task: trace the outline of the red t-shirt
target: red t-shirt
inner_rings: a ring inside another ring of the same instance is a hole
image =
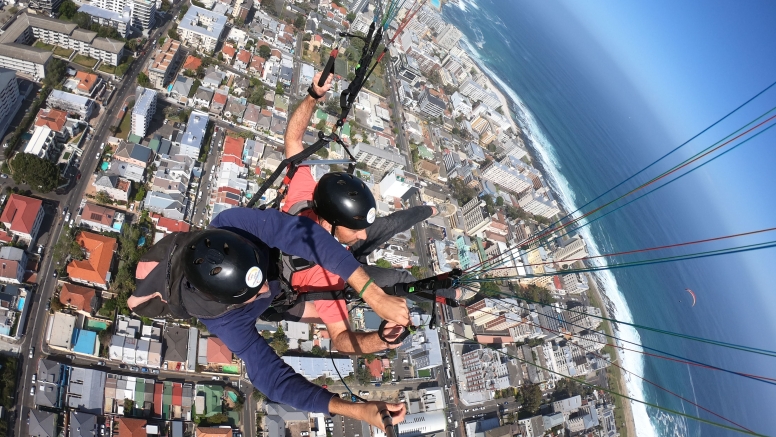
[[[342,278],[317,265],[311,268],[293,274],[291,282],[293,287],[301,293],[311,291],[339,290],[344,288],[345,282]],[[313,191],[317,184],[313,178],[309,166],[299,166],[289,185],[282,211],[287,212],[295,203],[313,200]],[[316,300],[314,303],[319,316],[324,323],[331,323],[343,321],[349,319],[345,300]],[[317,223],[319,218],[310,208],[298,214],[309,218]]]

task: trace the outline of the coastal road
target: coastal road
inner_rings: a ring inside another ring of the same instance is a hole
[[[120,123],[117,116],[128,95],[134,92],[135,79],[154,51],[147,48],[146,54],[137,59],[126,73],[115,94],[111,104],[104,108],[105,112],[99,116],[99,125],[92,131],[93,139],[85,143],[81,157],[80,170],[84,175],[70,192],[60,197],[60,203],[49,231],[48,244],[38,274],[39,285],[33,297],[28,316],[26,332],[20,344],[20,353],[22,361],[21,379],[17,388],[17,397],[15,407],[18,419],[13,434],[19,436],[28,435],[26,415],[33,406],[34,398],[29,394],[32,374],[36,372],[38,360],[47,356],[49,351],[43,350],[44,341],[43,337],[47,314],[45,303],[53,294],[57,281],[52,275],[57,267],[52,258],[51,249],[61,235],[64,219],[61,214],[62,208],[67,207],[73,217],[88,185],[88,175],[94,171],[99,162],[99,148],[109,135],[109,127]],[[149,37],[149,41],[155,41],[162,32],[166,32],[172,21],[153,31]],[[28,358],[28,350],[35,346],[33,358]],[[173,11],[173,15],[177,14],[180,4]]]

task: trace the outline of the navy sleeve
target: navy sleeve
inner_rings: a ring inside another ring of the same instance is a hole
[[[255,325],[256,320],[266,306],[257,301],[248,305],[231,311],[220,317],[212,319],[199,319],[204,323],[208,330],[222,340],[226,346],[244,362],[252,385],[273,401],[289,405],[301,410],[329,414],[329,403],[334,394],[310,382],[297,373],[280,358],[256,330]]]
[[[292,216],[273,209],[262,210],[249,208],[233,208],[220,212],[210,225],[211,227],[229,229],[238,229],[249,233],[261,240],[270,247],[278,248],[284,253],[300,257],[307,260],[312,261],[344,279],[348,279],[361,264],[355,259],[353,255],[320,226],[306,217]]]

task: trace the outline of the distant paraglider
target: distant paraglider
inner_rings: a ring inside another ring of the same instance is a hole
[[[692,296],[692,307],[694,307],[696,303],[696,296],[694,292],[690,289],[688,288],[684,289]]]

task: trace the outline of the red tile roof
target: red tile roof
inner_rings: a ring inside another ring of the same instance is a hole
[[[27,234],[32,234],[34,224],[37,217],[42,208],[42,201],[37,199],[16,194],[11,194],[1,215],[0,220],[6,227],[12,231]]]
[[[81,71],[77,71],[75,78],[80,80],[77,88],[84,92],[91,93],[94,87],[99,80],[99,77],[95,74],[93,74]]]
[[[225,105],[227,101],[227,95],[216,92],[213,97],[213,102],[218,104]]]
[[[367,363],[366,365],[369,371],[373,378],[382,378],[383,372],[383,366],[381,360],[377,359],[373,359],[372,361]]]
[[[197,437],[233,437],[232,429],[230,428],[197,427],[196,433]]]
[[[243,168],[244,164],[240,158],[233,155],[226,155],[222,157],[221,162],[231,162]]]
[[[40,109],[35,120],[35,126],[47,126],[52,130],[61,133],[66,122],[67,112],[55,109],[45,108],[47,109]]]
[[[164,231],[167,233],[178,232],[187,232],[190,230],[190,226],[187,222],[172,219],[164,217],[160,217],[156,225],[156,229]]]
[[[69,283],[64,283],[59,295],[59,299],[62,304],[73,306],[79,310],[91,313],[92,310],[91,303],[96,294],[96,290],[94,289]]]
[[[240,51],[237,56],[237,59],[247,65],[250,62],[251,58],[251,53],[246,50],[240,50]]]
[[[186,59],[184,63],[182,68],[185,70],[189,70],[196,71],[196,69],[202,65],[202,61],[201,59],[191,55],[189,55]]]
[[[263,66],[266,60],[264,58],[257,56],[253,56],[253,57],[250,64],[250,68],[260,71],[263,70]]]
[[[230,45],[226,44],[222,47],[222,52],[225,57],[233,58],[235,55],[236,51],[234,47]]]
[[[68,264],[67,269],[68,275],[72,278],[94,283],[107,285],[105,279],[112,263],[113,255],[117,248],[117,243],[116,239],[85,231],[81,231],[74,240],[89,253],[88,259],[80,260],[73,260]]]
[[[5,278],[10,279],[17,280],[17,274],[19,266],[19,261],[13,260],[0,259],[0,278]]]
[[[105,207],[87,202],[84,207],[81,216],[84,221],[99,223],[105,226],[112,226],[115,217],[116,211],[110,209]]]
[[[142,419],[129,418],[125,417],[119,417],[118,421],[119,425],[118,437],[146,437],[147,435],[145,428],[147,421]]]
[[[232,364],[232,353],[220,339],[216,337],[208,337],[207,342],[207,357],[208,363],[219,364]]]
[[[242,138],[236,138],[229,136],[227,136],[224,142],[223,156],[231,155],[242,158],[244,146],[245,140]]]

